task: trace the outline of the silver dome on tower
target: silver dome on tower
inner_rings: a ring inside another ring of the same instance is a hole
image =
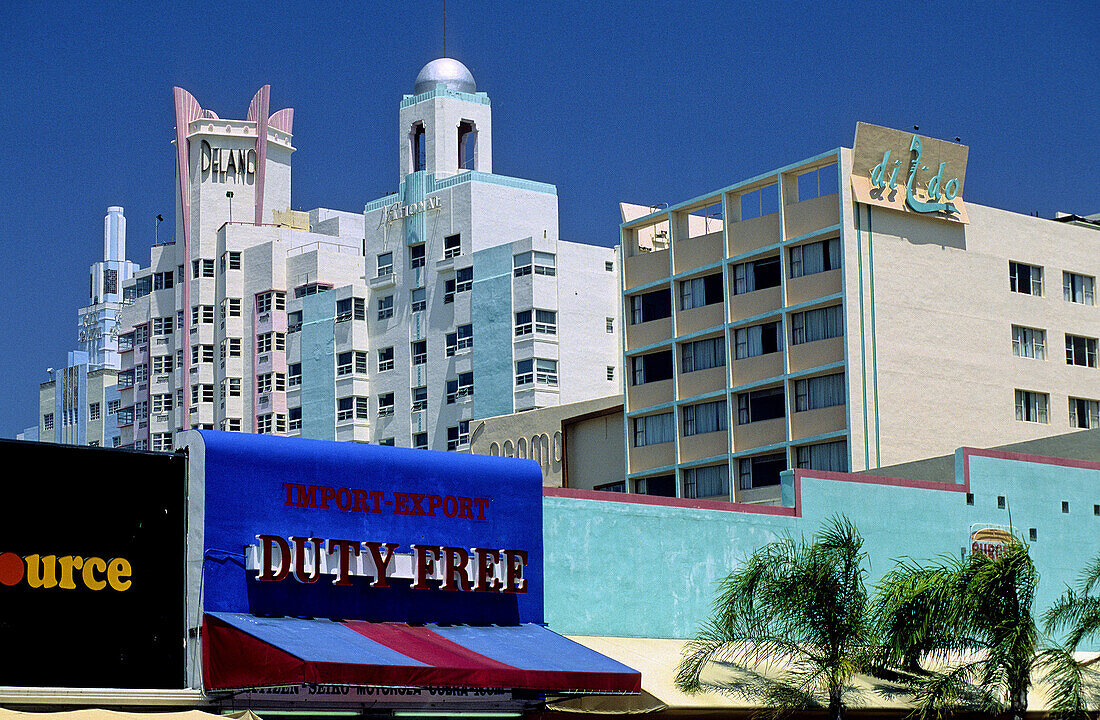
[[[420,94],[434,89],[437,84],[442,84],[449,90],[472,94],[476,92],[476,84],[470,71],[460,62],[454,59],[444,57],[432,61],[423,67],[416,79],[414,87],[414,94]]]

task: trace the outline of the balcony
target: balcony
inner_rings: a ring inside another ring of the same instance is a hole
[[[795,345],[791,345],[788,350],[790,372],[798,372],[816,367],[844,361],[844,336]]]
[[[677,398],[684,399],[724,389],[727,387],[727,367],[723,366],[679,374],[677,381]]]
[[[847,409],[845,405],[840,405],[794,413],[791,416],[791,438],[794,440],[842,430],[847,427]]]
[[[669,379],[637,385],[630,385],[627,389],[627,407],[630,411],[662,404],[673,401],[673,381]]]
[[[678,336],[683,336],[724,325],[724,308],[722,302],[689,309],[676,311],[676,330]]]
[[[718,262],[723,259],[723,232],[717,231],[706,235],[678,240],[673,247],[675,272],[681,273]]]
[[[679,444],[680,457],[679,461],[683,463],[690,462],[716,456],[728,454],[728,431],[722,430],[720,431],[681,437]]]
[[[825,271],[787,280],[787,304],[792,306],[842,292],[843,286],[843,272],[839,269]]]
[[[791,239],[827,228],[839,224],[839,212],[838,195],[835,193],[787,205],[784,209],[784,220],[786,227],[786,238]]]
[[[764,355],[740,359],[733,361],[733,386],[741,385],[784,375],[783,355],[780,351]]]
[[[765,215],[747,220],[729,223],[727,233],[728,252],[731,257],[754,251],[767,246],[779,243],[781,239],[780,219],[778,212]]]
[[[773,287],[730,296],[730,321],[734,322],[776,311],[782,307],[782,293],[780,285]]]
[[[665,340],[669,340],[672,336],[672,320],[670,317],[637,324],[628,324],[626,330],[626,348],[631,349],[643,347]]]
[[[733,448],[735,452],[781,443],[787,439],[786,418],[781,417],[773,419],[739,425],[734,426],[733,437],[734,441]]]
[[[629,472],[634,473],[675,464],[675,443],[667,442],[646,446],[629,448]]]
[[[669,249],[651,252],[641,252],[635,256],[625,258],[623,267],[625,287],[627,290],[659,280],[670,275],[669,258]]]

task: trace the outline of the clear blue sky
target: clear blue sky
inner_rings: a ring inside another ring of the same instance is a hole
[[[610,246],[617,241],[618,201],[676,202],[841,145],[850,147],[858,120],[964,141],[970,146],[966,200],[1027,213],[1100,212],[1096,175],[1100,140],[1100,3],[783,3],[669,2],[663,7],[635,2],[471,2],[449,1],[447,54],[464,62],[494,103],[494,171],[558,185],[561,238]],[[36,421],[38,383],[76,347],[76,309],[87,302],[88,266],[102,255],[102,218],[109,205],[124,205],[128,223],[128,257],[145,266],[157,212],[168,218],[160,232],[174,236],[172,85],[180,85],[222,117],[243,118],[255,89],[270,82],[273,108],[295,107],[293,205],[354,210],[397,186],[397,105],[423,64],[442,54],[441,0],[414,3],[170,3],[102,4],[2,3],[0,57],[0,196],[5,200],[0,245],[9,274],[0,287],[0,435],[9,437]]]

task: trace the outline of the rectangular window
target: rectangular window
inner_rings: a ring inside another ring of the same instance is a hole
[[[629,296],[631,324],[639,324],[669,317],[671,316],[671,308],[670,293],[668,289],[663,289],[637,295]]]
[[[780,484],[780,473],[787,469],[786,453],[779,452],[747,458],[738,459],[738,486],[742,491],[760,487],[775,486]]]
[[[288,365],[288,387],[297,387],[301,385],[302,381],[302,363],[292,363]]]
[[[1100,428],[1100,401],[1069,397],[1069,425],[1073,428],[1089,429]]]
[[[237,251],[229,251],[225,254],[227,261],[227,270],[241,270],[241,252]]]
[[[444,259],[456,257],[461,254],[461,238],[460,233],[444,237]]]
[[[1049,394],[1022,390],[1015,390],[1016,419],[1020,421],[1042,423],[1049,423],[1048,407],[1049,403]]]
[[[797,183],[798,201],[804,201],[831,194],[837,194],[838,170],[837,163],[829,165],[806,172],[798,176]]]
[[[737,329],[734,331],[735,349],[735,359],[741,359],[779,352],[781,348],[779,322],[772,322]]]
[[[1066,361],[1068,365],[1084,366],[1097,368],[1097,339],[1065,334]]]
[[[792,326],[791,337],[791,343],[795,345],[842,336],[844,329],[844,318],[841,304],[792,314],[791,319]]]
[[[152,433],[152,450],[159,452],[168,452],[172,450],[171,432]]]
[[[689,436],[727,430],[728,426],[728,418],[726,400],[721,400],[684,406],[682,412],[683,436]]]
[[[199,306],[192,306],[191,311],[191,317],[192,325],[205,324],[214,324],[214,307],[210,305],[201,305]]]
[[[732,293],[736,295],[743,294],[763,289],[780,286],[781,280],[781,274],[779,256],[775,256],[733,265],[733,282]]]
[[[535,323],[534,328],[536,333],[555,335],[557,330],[556,317],[556,312],[554,311],[535,309]]]
[[[353,370],[353,352],[349,351],[346,352],[338,353],[336,357],[336,373],[338,377],[352,374]]]
[[[118,412],[120,405],[120,400],[109,400],[107,406],[108,410],[107,410],[109,414],[113,414]]]
[[[285,350],[285,333],[279,332],[269,332],[257,335],[257,346],[256,353],[261,354],[273,351],[281,351]]]
[[[558,364],[557,360],[545,359],[535,359],[535,383],[556,387],[558,384]]]
[[[1013,356],[1041,359],[1045,359],[1045,330],[1012,325],[1012,338]]]
[[[425,248],[424,244],[409,246],[409,259],[410,269],[415,269],[424,267],[425,263]]]
[[[776,387],[738,394],[738,424],[745,424],[785,417],[785,392],[782,387]]]
[[[377,444],[381,446],[387,446],[391,447],[395,446],[395,438],[390,437],[388,438],[383,438],[379,440]]]
[[[394,299],[393,295],[378,298],[378,304],[377,319],[382,320],[394,317]]]
[[[213,384],[200,384],[191,386],[191,404],[208,403],[214,403],[214,388]]]
[[[354,413],[355,397],[337,398],[337,422],[347,422],[352,420]]]
[[[605,327],[606,333],[610,334],[614,333],[614,317],[605,317]]]
[[[173,333],[174,319],[171,315],[166,317],[154,317],[152,320],[152,336],[158,336],[169,335]]]
[[[449,304],[454,302],[456,282],[454,278],[444,280],[444,296],[443,300],[444,304]]]
[[[829,375],[797,380],[795,382],[795,390],[796,396],[795,411],[800,412],[846,404],[845,378],[843,373]]]
[[[230,377],[223,380],[223,397],[241,397],[242,379]]]
[[[796,448],[796,467],[801,468],[837,472],[847,472],[849,467],[847,445],[846,439],[837,441],[804,446]]]
[[[378,414],[380,417],[385,416],[390,416],[394,414],[395,404],[395,393],[389,392],[378,395]]]
[[[526,310],[515,313],[515,336],[518,337],[533,333],[532,310]]]
[[[460,399],[472,396],[474,392],[473,379],[473,372],[465,372],[459,374],[457,379],[447,380],[446,395],[446,404],[453,404]]]
[[[606,366],[606,379],[609,381],[614,381],[615,377],[615,366]]]
[[[604,266],[605,271],[610,272],[614,272],[614,261],[605,261]]]
[[[295,298],[300,298],[326,291],[332,289],[332,285],[328,283],[309,283],[304,285],[296,287],[294,291]]]
[[[426,288],[421,287],[412,290],[410,295],[412,312],[420,312],[426,310]]]
[[[725,337],[717,337],[697,341],[684,343],[681,347],[681,372],[686,373],[718,367],[724,367],[726,363]]]
[[[694,468],[689,468],[684,471],[684,498],[703,498],[720,496],[729,497],[729,476],[728,465],[719,465]]]
[[[516,385],[518,386],[530,384],[534,382],[534,359],[521,360],[516,362]]]
[[[1010,279],[1010,291],[1038,296],[1042,296],[1042,277],[1043,271],[1042,267],[1030,265],[1013,261],[1009,261]]]
[[[227,338],[223,341],[224,353],[226,357],[240,357],[242,352],[242,342],[241,338]]]
[[[279,291],[270,291],[256,294],[256,312],[260,314],[269,312],[273,310],[285,310],[285,304],[286,296],[285,292]]]
[[[1090,305],[1095,305],[1095,277],[1067,272],[1063,272],[1063,282],[1064,300],[1068,302]]]
[[[425,339],[420,341],[415,341],[411,343],[411,357],[413,366],[426,364],[427,360],[427,343]]]
[[[369,419],[369,398],[365,397],[355,397],[355,419]]]
[[[223,311],[226,317],[240,317],[242,310],[242,302],[240,298],[227,298],[223,302]]]
[[[672,411],[648,416],[633,418],[633,447],[640,447],[674,441],[675,427]]]
[[[721,272],[709,275],[679,282],[679,310],[685,310],[722,302],[723,296],[722,277]]]
[[[390,252],[378,254],[376,259],[377,265],[377,277],[382,277],[390,275],[393,273],[393,253]]]
[[[777,213],[779,209],[778,192],[778,186],[775,182],[771,184],[740,195],[740,220],[744,221],[770,214]]]
[[[151,361],[152,363],[152,373],[155,375],[165,374],[173,371],[173,362],[174,358],[170,355],[164,356],[153,356]]]
[[[842,263],[840,238],[832,238],[825,240],[796,246],[789,248],[789,272],[791,279],[832,270],[839,269]]]
[[[300,331],[302,327],[303,317],[303,311],[293,311],[287,313],[287,321],[288,325],[287,329],[288,333],[291,333]]]
[[[634,479],[635,493],[653,496],[668,497],[676,497],[676,488],[675,475],[670,474],[665,475]]]
[[[632,368],[632,385],[640,385],[672,378],[672,350],[663,350],[631,358]]]
[[[411,410],[414,412],[426,410],[428,401],[427,387],[425,386],[412,388],[412,401]]]
[[[302,425],[302,407],[293,407],[288,409],[288,432],[300,432]]]
[[[273,385],[274,373],[265,373],[257,376],[257,390],[258,394],[265,394],[273,391]]]
[[[470,291],[472,287],[473,275],[473,268],[472,267],[460,268],[456,270],[456,278],[455,293]]]
[[[101,404],[97,402],[95,403],[89,403],[89,420],[94,421],[99,420],[101,416]]]
[[[353,320],[366,321],[366,300],[363,298],[356,297],[352,299],[353,301]]]
[[[191,345],[191,360],[192,364],[207,363],[214,363],[214,345]]]
[[[413,442],[413,449],[428,449],[428,434],[424,431],[419,433],[414,433],[412,438]]]
[[[215,277],[215,261],[212,259],[196,259],[192,261],[192,278],[211,278]]]
[[[171,411],[173,406],[173,399],[171,394],[156,394],[151,397],[151,405],[153,413],[165,413]]]
[[[350,298],[341,299],[336,302],[336,307],[335,322],[340,322],[351,321],[353,316],[353,298],[349,297]]]
[[[382,372],[394,369],[394,347],[386,347],[388,348],[383,348],[378,351],[378,371]]]
[[[448,427],[448,437],[447,450],[453,451],[463,447],[467,447],[470,441],[469,432],[469,420],[463,420],[456,426]]]
[[[556,256],[552,253],[536,251],[530,251],[513,255],[514,277],[521,277],[526,275],[535,274],[550,276],[556,275]]]
[[[457,327],[456,332],[446,334],[446,357],[453,357],[458,351],[471,348],[473,344],[473,331],[472,324],[465,324]]]
[[[367,374],[368,368],[368,355],[367,351],[354,351],[354,373],[363,375]]]

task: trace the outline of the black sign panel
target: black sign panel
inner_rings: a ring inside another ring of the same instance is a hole
[[[5,479],[0,494],[0,646],[5,656],[0,684],[19,686],[150,688],[184,687],[184,588],[186,463],[183,456],[0,440]]]

